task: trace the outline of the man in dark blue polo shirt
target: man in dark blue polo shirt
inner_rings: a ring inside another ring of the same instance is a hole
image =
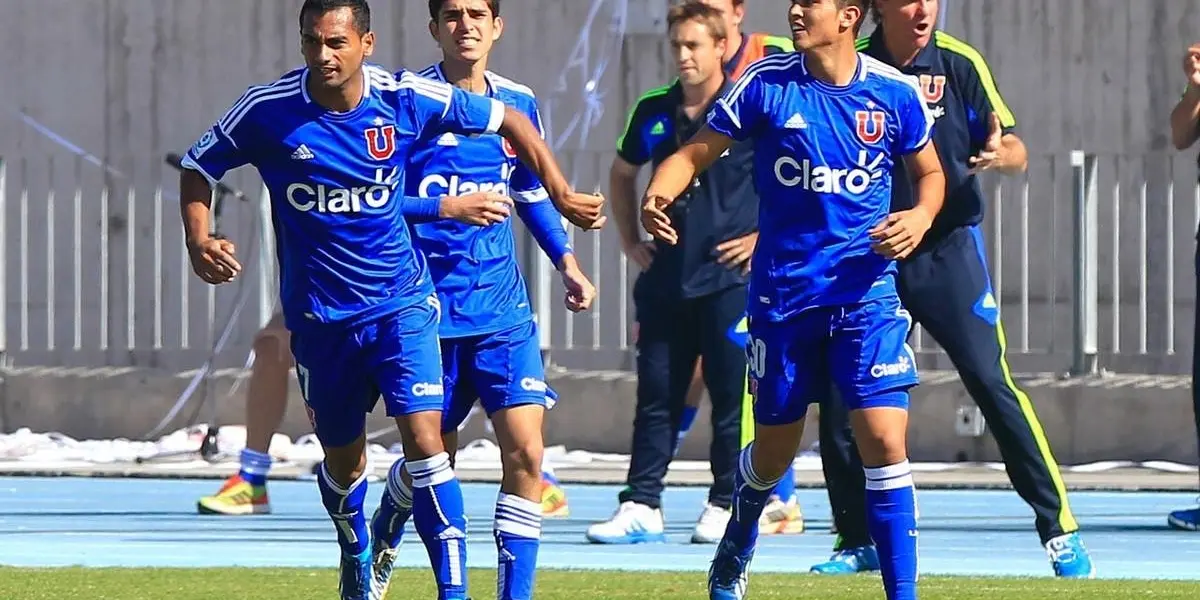
[[[916,252],[901,263],[898,284],[902,303],[948,354],[969,393],[975,399],[997,441],[1014,489],[1035,510],[1037,530],[1057,575],[1067,577],[1094,577],[1094,567],[1079,537],[1060,472],[1030,398],[1015,384],[1005,358],[1005,340],[991,283],[980,226],[984,213],[983,196],[975,174],[984,170],[1021,173],[1026,167],[1026,148],[1014,132],[1015,118],[1001,97],[985,59],[972,47],[936,29],[938,0],[876,0],[873,16],[878,26],[871,36],[859,40],[859,50],[916,77],[927,103],[937,119],[934,140],[946,174],[948,189],[944,207]],[[822,459],[839,538],[833,558],[812,568],[817,573],[840,573],[878,569],[878,561],[867,530],[863,473],[841,401],[822,402],[820,434]],[[893,210],[912,207],[912,187],[903,168],[894,172]]]
[[[730,150],[677,201],[670,218],[679,230],[679,244],[641,244],[635,183],[640,166],[666,158],[703,126],[710,106],[730,84],[721,66],[728,37],[720,11],[702,2],[693,0],[671,7],[668,17],[670,41],[680,72],[675,84],[643,94],[633,109],[612,166],[610,191],[614,215],[627,255],[643,270],[633,289],[637,323],[637,403],[627,487],[619,494],[620,507],[611,519],[588,528],[587,538],[594,543],[635,543],[664,541],[661,496],[694,366],[701,357],[712,406],[713,434],[710,459],[714,483],[691,540],[711,544],[720,539],[729,520],[737,455],[740,450],[740,423],[746,368],[745,352],[730,333],[744,316],[747,275],[757,236],[758,201],[752,181],[752,152],[749,143]]]
[[[1200,137],[1200,41],[1188,48],[1183,58],[1183,68],[1187,83],[1187,89],[1173,111],[1170,118],[1173,143],[1177,149],[1184,150],[1192,146]],[[1200,434],[1200,376],[1200,311],[1197,312],[1194,336],[1193,369],[1193,383],[1192,387],[1194,415],[1198,438]],[[1175,511],[1168,516],[1168,522],[1171,527],[1183,530],[1200,531],[1200,506],[1192,508]],[[1196,259],[1198,297],[1200,297],[1200,248],[1198,248]]]

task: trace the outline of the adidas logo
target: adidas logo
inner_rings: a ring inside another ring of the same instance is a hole
[[[785,122],[784,127],[786,129],[803,129],[807,128],[807,123],[800,113],[795,113]]]
[[[447,132],[442,135],[437,139],[436,144],[442,146],[454,147],[458,146],[458,142],[456,137],[453,133]]]
[[[308,148],[306,144],[302,144],[292,153],[291,158],[294,160],[310,160],[316,157],[315,156],[312,151]]]

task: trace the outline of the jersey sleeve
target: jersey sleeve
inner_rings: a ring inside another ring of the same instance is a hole
[[[909,85],[901,86],[896,110],[898,119],[898,133],[893,148],[893,156],[908,155],[919,151],[929,143],[935,122],[935,118],[924,100],[916,77],[906,76],[903,81]]]
[[[967,47],[958,52],[959,58],[955,65],[955,79],[968,115],[971,138],[974,143],[982,143],[988,135],[990,115],[995,113],[999,118],[1003,133],[1011,133],[1015,131],[1016,123],[1015,117],[1004,100],[984,57],[972,48]]]
[[[643,95],[634,106],[629,115],[623,132],[617,142],[617,155],[623,160],[631,165],[640,166],[645,164],[651,160],[653,150],[645,136],[645,125],[650,116],[649,111],[648,95]]]
[[[498,132],[503,121],[505,110],[504,105],[497,100],[468,92],[445,83],[428,79],[409,73],[403,73],[399,79],[399,88],[406,99],[415,130],[419,138],[427,139],[447,132],[466,135]]]
[[[510,177],[509,188],[515,201],[530,203],[540,202],[548,199],[548,194],[535,174],[522,161],[518,160]],[[537,129],[542,139],[545,140],[545,133],[539,109],[536,100],[531,100],[528,107],[523,111]],[[503,144],[508,144],[506,139]]]
[[[707,124],[709,128],[736,141],[743,141],[755,135],[761,123],[765,121],[766,109],[761,71],[757,71],[752,68],[740,80],[715,102],[707,117]]]
[[[258,97],[251,88],[234,105],[193,144],[181,160],[181,167],[200,173],[213,187],[230,171],[250,163],[247,147],[253,139],[253,135],[250,131],[253,105]]]

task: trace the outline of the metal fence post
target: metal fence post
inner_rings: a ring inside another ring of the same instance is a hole
[[[259,298],[258,315],[258,327],[264,327],[273,316],[277,286],[275,275],[275,262],[274,257],[275,247],[273,237],[273,224],[271,214],[271,201],[268,186],[263,182],[260,193],[258,207],[259,234],[258,269]]]
[[[1073,194],[1073,258],[1074,278],[1073,301],[1073,359],[1070,374],[1074,376],[1098,374],[1098,211],[1097,156],[1074,150],[1071,155]]]
[[[4,158],[0,156],[0,361],[7,350],[7,312],[8,307],[7,288],[8,283],[7,276],[7,267],[9,263],[7,256],[7,183],[6,175],[7,164]]]

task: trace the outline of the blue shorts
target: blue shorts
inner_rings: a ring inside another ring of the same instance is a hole
[[[906,390],[919,383],[914,354],[906,342],[913,321],[895,295],[854,305],[811,308],[786,321],[775,323],[750,318],[747,351],[756,422],[766,425],[792,424],[805,416],[809,403],[827,397],[832,385],[836,385],[849,410],[895,405],[894,401],[878,397],[886,392]]]
[[[300,387],[315,434],[324,447],[340,447],[348,445],[365,431],[365,418],[382,395],[388,416],[396,417],[426,411],[440,411],[443,405],[442,370],[437,332],[438,314],[435,304],[421,303],[372,321],[348,327],[332,326],[327,330],[317,329],[292,333],[291,342]]]
[[[532,320],[505,330],[480,335],[441,339],[441,350],[444,362],[443,382],[445,393],[445,404],[443,415],[443,432],[455,431],[467,417],[477,399],[489,417],[501,409],[524,405],[539,405],[549,408],[555,395],[547,386],[536,324]]]

